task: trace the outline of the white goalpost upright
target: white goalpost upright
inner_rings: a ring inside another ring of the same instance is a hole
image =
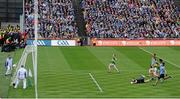
[[[26,65],[26,61],[29,54],[32,53],[32,57],[33,67],[35,66],[35,62],[34,55],[35,52],[34,47],[33,45],[30,45],[26,46],[26,47],[23,52],[19,61],[17,65],[14,73],[12,77],[12,81],[11,85],[15,84],[15,83],[17,79],[17,72],[21,66],[22,65],[26,66],[25,63]]]
[[[38,45],[37,47],[38,33],[38,0],[34,0],[34,17],[35,15],[34,20],[35,24],[34,22],[34,29],[35,27],[34,32],[35,36],[34,41],[34,51],[35,49],[34,53],[35,51],[34,56],[34,60],[35,58],[34,65],[34,78],[35,92],[35,98],[37,99],[38,97],[37,81],[37,49]]]
[[[27,45],[24,50],[19,61],[17,65],[14,73],[11,79],[12,80],[11,85],[15,84],[18,78],[17,77],[17,72],[21,66],[22,65],[26,66],[24,67],[27,68],[26,63],[26,62],[28,55],[32,54],[30,55],[32,55],[32,60],[34,72],[34,80],[35,94],[36,99],[38,98],[37,85],[37,46],[33,45]],[[28,75],[29,77],[31,76],[29,75]],[[31,72],[30,70],[29,72]]]
[[[37,58],[37,51],[38,47],[37,43],[38,37],[38,0],[34,0],[34,36],[35,34],[33,45],[27,45],[24,50],[20,59],[17,65],[15,72],[12,77],[12,79],[11,77],[12,81],[11,85],[12,85],[16,82],[17,78],[17,73],[18,69],[22,66],[21,65],[27,66],[24,64],[26,64],[26,60],[29,54],[32,53],[32,58],[34,73],[34,80],[35,94],[35,98],[37,99],[38,97],[38,93],[37,78],[37,61],[38,63]],[[24,16],[24,2],[25,4],[24,0],[23,1],[23,18]],[[24,31],[24,26],[23,29]]]

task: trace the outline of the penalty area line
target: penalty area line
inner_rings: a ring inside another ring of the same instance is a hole
[[[100,86],[96,80],[90,72],[89,75],[98,88],[100,92],[103,92],[102,88]]]
[[[173,65],[178,68],[180,68],[179,65],[176,64],[165,59],[162,59],[165,61],[172,65]],[[144,49],[139,47],[139,49],[140,49],[147,53],[152,54],[153,54],[153,53]],[[158,58],[162,58],[161,57],[157,55]]]

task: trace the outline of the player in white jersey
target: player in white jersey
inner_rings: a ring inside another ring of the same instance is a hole
[[[152,55],[151,64],[152,67],[157,66],[157,58],[155,53]]]
[[[154,69],[151,65],[149,69],[148,73],[149,71],[149,76],[153,78],[154,74]]]
[[[158,77],[159,76],[159,72],[157,68],[158,67],[154,67],[154,72],[153,73],[154,77]]]
[[[27,74],[27,70],[25,69],[23,65],[22,65],[20,69],[18,71],[16,77],[17,75],[17,80],[16,80],[14,88],[18,88],[17,87],[20,81],[23,81],[23,89],[26,89],[26,82]]]
[[[5,76],[6,76],[10,74],[11,74],[13,63],[13,58],[9,55],[7,59],[6,60],[5,64],[6,70]]]
[[[153,80],[159,76],[158,70],[157,67],[154,67],[150,66],[149,71],[149,75],[151,79],[152,80]]]

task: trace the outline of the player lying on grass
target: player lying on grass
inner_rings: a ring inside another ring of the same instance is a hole
[[[162,59],[159,59],[160,63],[159,68],[160,66],[159,75],[160,76],[158,76],[156,81],[154,85],[158,85],[157,84],[161,79],[162,82],[167,79],[172,77],[170,76],[168,76],[166,71],[165,68],[165,64]]]
[[[140,77],[136,79],[131,79],[133,80],[129,83],[134,84],[146,83],[152,80],[150,79],[144,79],[147,78],[143,75],[140,76]]]
[[[150,66],[149,73],[150,79],[147,79],[145,80],[146,77],[143,75],[142,74],[139,78],[135,79],[132,79],[131,84],[137,84],[142,83],[146,83],[154,79],[155,78],[157,78],[159,76],[158,73],[157,67]]]
[[[111,72],[113,68],[118,72],[119,72],[118,68],[116,67],[116,63],[117,59],[115,54],[113,54],[112,59],[109,65],[108,66],[108,72]]]

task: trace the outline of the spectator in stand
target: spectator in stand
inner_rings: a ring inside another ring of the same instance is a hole
[[[65,38],[69,39],[72,38],[77,37],[77,29],[76,24],[74,20],[75,19],[74,15],[74,11],[71,0],[38,0],[39,14],[39,25],[38,23],[39,31],[39,38],[60,38]],[[34,38],[34,9],[33,11],[34,4],[34,0],[25,0],[25,19],[26,31],[29,37],[30,38]]]
[[[12,44],[16,46],[17,47],[21,46],[20,45],[20,41],[21,43],[23,39],[24,41],[24,37],[22,37],[22,35],[20,31],[20,27],[18,25],[15,27],[10,25],[6,28],[4,28],[0,29],[0,46],[5,46],[9,44]]]
[[[81,5],[86,23],[86,29],[87,33],[90,37],[105,38],[117,38],[138,39],[145,39],[164,38],[179,38],[180,26],[179,22],[180,16],[180,12],[178,7],[176,7],[173,0],[82,0]]]

